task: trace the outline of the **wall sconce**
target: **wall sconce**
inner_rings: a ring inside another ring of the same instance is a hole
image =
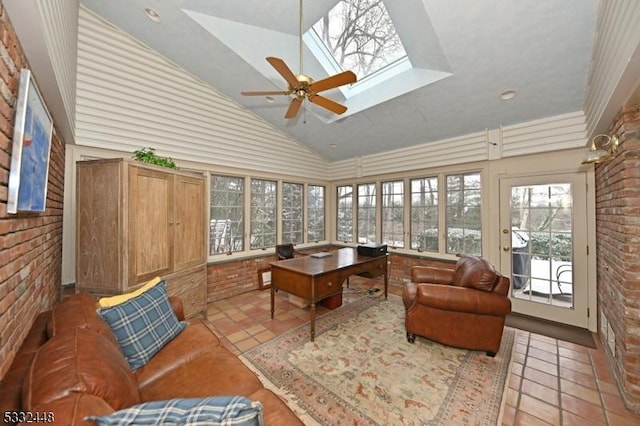
[[[617,136],[610,136],[606,134],[600,134],[593,137],[589,150],[581,164],[598,163],[611,159],[617,151],[619,141],[618,140]]]

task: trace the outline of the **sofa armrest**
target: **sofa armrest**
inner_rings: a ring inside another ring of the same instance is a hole
[[[179,321],[183,321],[186,319],[185,318],[182,301],[180,297],[176,296],[169,296],[168,298],[172,309],[174,312],[176,316]]]
[[[417,285],[417,291],[415,304],[418,304],[444,310],[453,311],[474,313],[484,315],[504,316],[511,312],[511,302],[509,298],[490,292],[470,288],[450,286],[445,287],[440,285],[426,284]]]
[[[451,285],[453,281],[455,270],[438,267],[424,266],[413,266],[411,272],[412,282],[417,283],[427,283]]]

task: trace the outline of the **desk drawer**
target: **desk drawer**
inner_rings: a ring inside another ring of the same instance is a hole
[[[337,271],[334,273],[326,274],[321,276],[317,278],[317,287],[316,301],[326,296],[338,293],[339,292],[346,277],[342,277]]]

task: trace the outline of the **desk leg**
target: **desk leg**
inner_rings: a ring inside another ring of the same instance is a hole
[[[310,337],[312,342],[314,341],[315,335],[315,325],[316,309],[316,305],[315,303],[311,303],[310,308],[310,328],[311,326],[310,333]]]
[[[275,293],[275,288],[272,284],[270,290],[271,291],[270,296],[270,301],[271,315],[271,319],[274,319],[274,311]]]

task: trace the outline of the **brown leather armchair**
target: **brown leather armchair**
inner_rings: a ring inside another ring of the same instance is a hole
[[[508,296],[510,282],[508,278],[497,272],[491,264],[479,256],[460,256],[453,270],[438,267],[416,266],[412,267],[412,282],[406,283],[402,293],[406,314],[405,324],[408,342],[414,343],[416,334],[452,347],[486,351],[488,356],[495,356],[500,347],[506,315],[511,312],[511,302]]]

